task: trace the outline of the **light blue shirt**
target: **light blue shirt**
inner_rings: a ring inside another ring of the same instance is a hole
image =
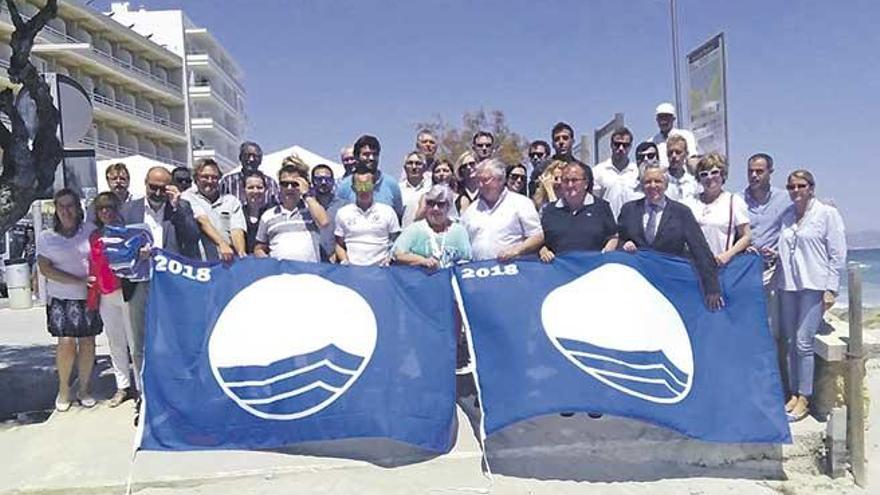
[[[782,216],[789,207],[793,207],[788,193],[783,189],[771,186],[766,201],[761,204],[754,199],[747,188],[743,191],[742,196],[747,206],[751,228],[752,245],[760,249],[768,248],[777,252]]]
[[[840,283],[840,276],[845,266],[846,256],[845,231],[843,221],[837,209],[813,198],[800,223],[796,222],[796,208],[787,209],[782,218],[778,249],[782,276],[777,277],[777,288],[786,291],[813,290],[838,292]]]
[[[385,175],[381,173],[374,187],[374,201],[380,203],[385,204],[392,207],[399,219],[402,217],[404,210],[400,188],[396,182],[389,180],[385,180]],[[356,195],[352,188],[352,174],[340,180],[337,186],[336,193],[337,198],[341,199],[346,203],[354,203],[356,199]]]

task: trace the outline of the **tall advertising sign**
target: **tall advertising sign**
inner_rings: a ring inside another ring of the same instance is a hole
[[[701,153],[718,152],[728,156],[727,96],[726,87],[726,52],[723,33],[719,33],[687,55],[689,88],[689,117],[690,127],[696,138],[697,146]]]

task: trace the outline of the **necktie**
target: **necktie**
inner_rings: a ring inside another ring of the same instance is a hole
[[[648,206],[648,217],[645,229],[645,234],[647,242],[652,245],[655,239],[656,234],[657,222],[657,217],[658,209],[657,205],[649,203]]]

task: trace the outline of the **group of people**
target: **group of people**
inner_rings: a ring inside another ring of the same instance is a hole
[[[94,358],[94,336],[106,327],[118,390],[110,401],[111,408],[138,394],[143,356],[144,308],[151,283],[116,279],[101,253],[102,229],[111,224],[147,224],[155,246],[197,259],[229,261],[246,256],[367,266],[408,265],[433,270],[472,260],[497,259],[503,263],[532,253],[547,263],[570,251],[651,250],[691,259],[710,311],[721,310],[725,303],[718,272],[736,256],[748,250],[763,256],[768,303],[779,304],[779,340],[785,351],[781,367],[787,379],[786,411],[793,422],[808,415],[813,379],[813,340],[823,313],[835,300],[846,251],[842,218],[834,207],[815,198],[816,180],[807,169],[788,174],[785,191],[770,185],[775,165],[770,154],[756,153],[747,162],[748,185],[740,195],[724,189],[730,169],[724,156],[714,152],[699,156],[692,133],[674,127],[675,109],[666,102],[656,108],[659,133],[634,147],[633,133],[624,126],[612,131],[610,159],[591,167],[572,156],[576,133],[570,125],[560,122],[551,129],[551,144],[538,140],[528,145],[528,164],[505,164],[496,155],[495,136],[483,130],[473,136],[471,149],[453,159],[439,156],[437,138],[428,129],[417,133],[414,150],[405,156],[399,182],[380,170],[380,140],[366,134],[340,152],[345,174],[337,178],[329,165],[308,166],[294,157],[285,160],[275,178],[261,172],[262,152],[257,143],[243,142],[240,152],[241,170],[223,176],[216,162],[205,158],[191,170],[156,167],[147,172],[145,198],[132,198],[128,191],[130,177],[123,163],[107,168],[108,191],[97,196],[87,217],[75,192],[66,189],[55,194],[55,228],[41,233],[37,253],[39,267],[49,281],[48,330],[58,338],[58,366],[61,385],[55,407],[62,412],[74,401],[69,382],[75,362],[79,376],[77,398],[84,407],[95,405],[87,384]]]

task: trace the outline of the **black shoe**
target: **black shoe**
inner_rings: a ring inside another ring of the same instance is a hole
[[[603,415],[600,413],[590,412],[592,413],[588,413],[588,416],[593,419],[598,419],[602,418]]]
[[[559,414],[562,417],[567,417],[565,418],[573,417],[575,413],[573,412],[563,412]]]

